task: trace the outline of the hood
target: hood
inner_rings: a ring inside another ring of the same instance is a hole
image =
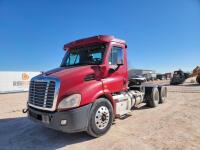
[[[52,76],[56,77],[61,80],[63,80],[67,78],[78,78],[76,77],[81,75],[82,76],[90,74],[94,74],[95,72],[92,66],[77,66],[75,67],[61,67],[53,69],[43,73],[42,75],[45,76]]]
[[[99,66],[93,66],[88,65],[86,66],[67,67],[62,67],[51,70],[44,73],[40,76],[49,76],[58,78],[60,81],[59,98],[60,100],[62,97],[62,96],[81,91],[81,89],[86,88],[81,86],[92,82],[87,82],[93,80],[100,81],[98,80],[101,76]]]

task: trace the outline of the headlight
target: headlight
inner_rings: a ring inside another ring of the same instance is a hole
[[[59,109],[63,109],[77,107],[80,105],[81,99],[81,95],[79,94],[75,94],[71,95],[65,98],[59,103],[58,108]]]

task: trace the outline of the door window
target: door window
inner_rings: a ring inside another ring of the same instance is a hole
[[[118,47],[114,46],[113,48],[112,46],[111,52],[109,58],[109,65],[114,65],[123,64],[124,60],[123,49],[120,47]]]

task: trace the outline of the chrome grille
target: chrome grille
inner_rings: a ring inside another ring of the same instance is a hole
[[[50,110],[54,110],[55,108],[55,102],[58,92],[58,87],[59,81],[57,79],[53,80],[52,79],[54,78],[47,78],[49,77],[43,78],[39,77],[41,78],[36,78],[31,80],[29,90],[29,105],[33,107],[40,108],[38,109]]]

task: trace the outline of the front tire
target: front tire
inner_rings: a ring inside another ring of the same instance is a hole
[[[99,137],[105,134],[110,128],[112,124],[114,117],[113,113],[113,109],[112,105],[109,100],[108,100],[104,98],[100,98],[96,100],[93,105],[90,112],[90,118],[88,124],[88,128],[87,133],[92,136],[95,137]]]

